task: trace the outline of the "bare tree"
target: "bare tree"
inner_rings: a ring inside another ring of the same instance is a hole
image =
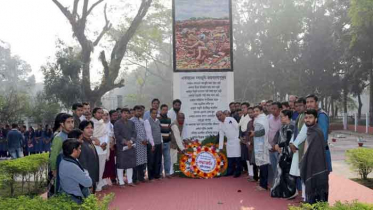
[[[98,0],[89,7],[89,0],[84,0],[81,14],[79,14],[78,9],[80,0],[74,0],[72,12],[66,7],[65,7],[57,0],[52,0],[66,17],[72,26],[73,34],[77,39],[81,47],[82,74],[82,87],[84,99],[88,101],[93,105],[97,103],[105,93],[113,89],[123,87],[124,85],[124,79],[117,81],[122,60],[125,54],[129,42],[135,33],[147,12],[153,0],[142,0],[136,16],[135,16],[126,32],[121,35],[118,40],[116,40],[110,56],[110,60],[107,60],[104,50],[100,52],[100,58],[103,68],[103,75],[99,86],[98,86],[93,89],[91,88],[90,71],[91,56],[95,46],[99,43],[104,35],[111,29],[112,25],[107,17],[106,10],[106,5],[105,3],[104,12],[105,24],[102,30],[94,41],[88,39],[85,33],[86,31],[87,18],[95,7],[105,0]]]

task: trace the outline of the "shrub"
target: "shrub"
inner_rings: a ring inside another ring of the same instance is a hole
[[[369,173],[371,173],[373,169],[373,149],[367,148],[358,148],[356,149],[352,149],[347,151],[346,154],[347,158],[347,162],[351,165],[352,170],[357,171],[361,178],[365,180],[367,179]]]
[[[105,195],[102,199],[98,199],[95,195],[91,195],[86,199],[85,199],[83,204],[79,205],[71,201],[68,197],[64,196],[56,196],[51,198],[47,200],[40,197],[30,198],[31,197],[22,196],[15,198],[0,198],[0,210],[38,210],[42,209],[55,210],[98,210],[107,210],[111,201],[113,200],[115,194],[111,194]]]
[[[347,203],[342,203],[338,201],[338,202],[335,203],[334,206],[329,206],[329,204],[327,203],[322,203],[322,202],[311,205],[312,204],[302,204],[299,206],[289,206],[289,210],[371,210],[373,209],[373,205],[371,204],[366,204],[355,201],[350,203],[346,202]]]
[[[25,185],[27,184],[28,192],[29,194],[31,190],[31,177],[33,179],[34,185],[32,188],[34,190],[38,189],[46,183],[48,165],[49,153],[44,153],[42,154],[37,154],[16,159],[12,160],[2,161],[0,163],[0,173],[1,181],[0,188],[8,187],[10,192],[9,191],[10,196],[14,196],[16,183],[21,180],[21,191],[23,194]]]

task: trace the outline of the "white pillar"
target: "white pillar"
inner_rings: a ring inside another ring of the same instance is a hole
[[[344,130],[347,130],[347,123],[348,125],[347,118],[347,113],[343,113],[343,126]]]
[[[358,121],[357,114],[357,113],[354,114],[355,122],[355,132],[357,132]]]

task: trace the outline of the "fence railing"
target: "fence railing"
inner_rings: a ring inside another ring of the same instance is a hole
[[[355,129],[355,131],[357,131],[357,127],[360,126],[365,126],[366,128],[366,132],[367,134],[369,130],[369,126],[373,126],[369,123],[369,113],[362,114],[359,120],[357,113],[356,113],[352,115],[343,114],[345,115],[339,116],[335,116],[330,118],[330,123],[339,124],[343,124],[345,130],[347,130],[348,125],[353,125]]]

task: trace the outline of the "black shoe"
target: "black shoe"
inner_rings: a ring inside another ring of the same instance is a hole
[[[232,177],[235,178],[237,178],[241,176],[241,174],[236,174]]]

